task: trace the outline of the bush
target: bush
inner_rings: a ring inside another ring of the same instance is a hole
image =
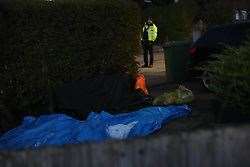
[[[224,0],[210,0],[209,2],[201,1],[202,3],[200,7],[200,11],[198,13],[199,17],[200,17],[210,26],[223,24],[230,23],[232,22],[233,14],[233,10],[235,7],[235,5],[233,9],[229,4],[228,6],[228,2],[230,4],[232,3]]]
[[[223,51],[222,54],[216,56],[219,60],[210,62],[206,68],[205,66],[205,70],[209,72],[211,75],[212,84],[210,88],[216,93],[222,102],[222,107],[228,111],[226,112],[233,111],[237,111],[241,115],[246,116],[250,116],[250,70],[249,65],[250,67],[250,42],[246,42],[245,45],[238,48],[228,48]]]
[[[19,118],[15,117],[15,114],[17,113],[13,113],[13,115],[9,114],[7,109],[4,105],[4,104],[1,103],[1,100],[0,103],[0,134],[1,136],[1,132],[7,131],[8,129],[12,128],[17,125],[18,119]]]
[[[65,82],[76,80],[84,76],[91,76],[105,73],[134,73],[137,69],[135,58],[139,49],[140,19],[137,6],[133,2],[117,0],[58,0],[54,1],[38,0],[14,0],[6,1],[1,8],[0,15],[1,27],[0,38],[3,43],[1,43],[0,71],[1,83],[0,88],[1,94],[0,99],[4,104],[10,113],[16,112],[34,114],[38,107],[45,103],[46,98],[54,88]]]
[[[145,17],[150,16],[148,15],[152,16],[158,28],[159,35],[158,36],[158,42],[161,43],[165,42],[167,40],[186,40],[191,38],[192,32],[192,28],[193,20],[195,16],[197,8],[197,6],[195,2],[191,1],[180,1],[179,3],[175,4],[157,6],[153,6],[148,8],[144,10],[144,13]]]

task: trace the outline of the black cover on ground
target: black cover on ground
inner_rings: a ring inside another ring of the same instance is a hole
[[[114,112],[118,111],[120,112],[139,108],[144,106],[150,101],[149,97],[145,97],[141,92],[133,90],[133,85],[134,83],[133,78],[128,75],[120,75],[104,75],[98,76],[94,78],[88,78],[77,81],[70,83],[64,84],[62,87],[58,88],[55,92],[54,100],[56,108],[56,111],[60,111],[65,112],[71,115],[79,117],[86,117],[89,112],[94,111],[100,111],[104,110],[115,113]]]

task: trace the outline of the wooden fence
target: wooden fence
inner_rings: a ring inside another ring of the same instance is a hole
[[[192,132],[185,132],[174,134],[167,134],[126,141],[109,141],[101,143],[88,143],[77,145],[66,146],[59,148],[54,147],[37,150],[32,150],[12,152],[0,152],[0,166],[9,167],[92,167],[209,167],[250,167],[250,126],[244,126],[242,127],[231,127],[206,130],[200,130]]]

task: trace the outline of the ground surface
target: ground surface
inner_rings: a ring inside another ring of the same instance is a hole
[[[195,99],[191,104],[192,110],[192,115],[187,118],[185,118],[174,120],[169,123],[165,127],[160,130],[160,133],[164,132],[168,132],[186,130],[191,130],[204,127],[209,127],[215,125],[214,112],[212,106],[212,100],[214,99],[214,95],[203,87],[200,79],[195,79],[193,78],[186,81],[181,84],[193,91]],[[159,47],[155,47],[154,51],[155,55],[154,68],[141,68],[139,71],[145,75],[150,93],[154,98],[169,90],[177,88],[179,84],[170,81],[166,74],[164,54],[163,49]],[[143,56],[138,57],[138,62],[143,65]]]

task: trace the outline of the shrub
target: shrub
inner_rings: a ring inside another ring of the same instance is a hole
[[[246,115],[250,116],[250,70],[249,65],[250,67],[250,42],[246,42],[245,45],[238,48],[228,48],[223,51],[222,54],[217,55],[217,60],[209,63],[205,70],[211,74],[211,78],[212,84],[210,87],[218,96],[222,100],[223,108],[225,109],[239,112],[240,115]]]
[[[53,1],[39,0],[14,0],[10,1],[6,1],[1,8],[0,14],[1,26],[0,38],[3,43],[1,43],[0,68],[0,75],[1,79],[0,88],[1,93],[0,100],[2,100],[9,112],[26,112],[34,114],[38,107],[45,103],[45,99],[54,88],[65,82],[76,80],[86,75],[91,76],[106,73],[134,73],[137,69],[135,58],[139,49],[140,17],[137,7],[133,2],[117,0],[57,0]]]
[[[233,8],[228,5],[228,3],[232,3],[224,0],[210,0],[209,2],[201,1],[202,5],[200,6],[200,10],[198,13],[199,16],[209,25],[223,24],[232,22],[233,14]]]
[[[7,109],[1,101],[0,102],[0,136],[2,131],[3,132],[9,129],[14,127],[14,125],[15,127],[18,121],[17,120],[18,118],[13,116],[14,114],[13,115],[9,114]]]
[[[158,28],[159,35],[158,36],[158,42],[161,43],[165,42],[167,40],[186,40],[191,38],[193,19],[194,19],[197,8],[196,3],[192,1],[180,1],[179,3],[166,5],[154,6],[148,8],[144,10],[144,15],[147,16],[149,15],[152,16]]]

